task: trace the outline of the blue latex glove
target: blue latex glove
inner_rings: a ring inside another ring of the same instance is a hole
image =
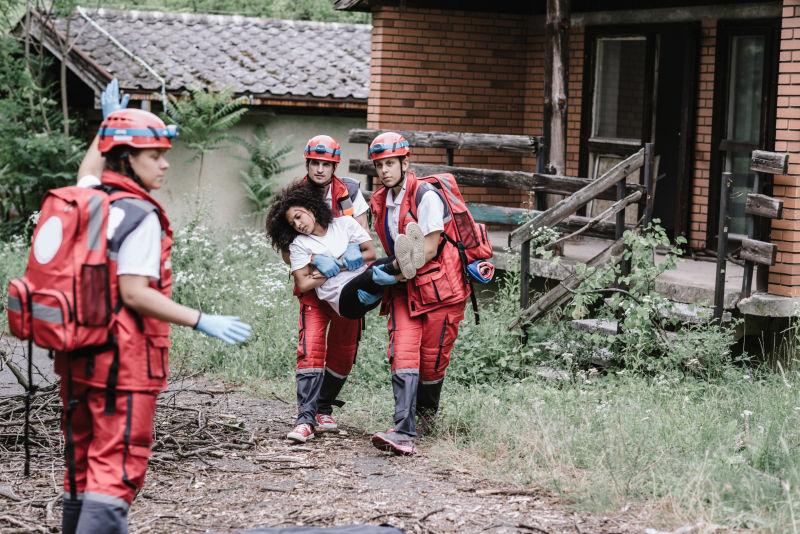
[[[222,340],[230,344],[242,342],[249,338],[251,334],[251,326],[240,321],[239,317],[232,316],[212,315],[201,313],[195,329],[205,334]]]
[[[378,285],[384,286],[393,285],[397,283],[397,279],[392,275],[385,272],[382,268],[382,264],[381,266],[377,266],[372,269],[372,281]]]
[[[357,296],[360,303],[366,306],[373,304],[381,299],[381,295],[376,295],[368,292],[362,289],[357,289]]]
[[[342,259],[346,268],[351,271],[355,270],[362,266],[364,262],[361,250],[360,249],[360,245],[355,243],[350,243],[347,247]]]
[[[120,100],[119,86],[118,81],[115,77],[106,87],[101,93],[100,97],[103,119],[107,118],[110,113],[127,107],[129,101],[130,95],[126,94]]]
[[[340,273],[340,268],[335,259],[326,255],[314,255],[313,262],[312,262],[315,266],[326,278],[330,278]]]

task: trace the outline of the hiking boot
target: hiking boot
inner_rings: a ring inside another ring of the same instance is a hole
[[[316,423],[315,427],[316,431],[321,433],[326,432],[333,432],[338,430],[338,425],[332,415],[326,414],[317,414],[315,417]]]
[[[415,222],[412,221],[406,225],[404,234],[412,241],[412,262],[417,270],[423,267],[426,262],[424,249],[425,237],[420,226]]]
[[[396,261],[404,278],[411,279],[415,277],[417,269],[415,265],[413,248],[414,244],[410,238],[404,234],[399,234],[395,240],[395,244],[394,248]]]
[[[315,436],[313,427],[307,423],[295,425],[294,429],[287,434],[286,438],[295,442],[300,443],[304,443],[311,439]]]
[[[417,453],[414,443],[413,437],[392,431],[394,429],[390,429],[386,432],[378,432],[373,435],[371,439],[372,444],[381,451],[391,452],[396,455],[413,455]]]

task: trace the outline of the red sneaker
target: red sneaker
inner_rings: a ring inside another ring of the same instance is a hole
[[[315,416],[316,424],[315,428],[317,432],[333,432],[338,430],[338,425],[332,415],[326,414],[318,414]]]
[[[371,441],[374,446],[380,450],[392,453],[396,455],[413,455],[417,453],[413,437],[398,433],[391,429],[386,432],[380,432],[373,434]]]
[[[294,426],[296,427],[286,435],[287,439],[294,441],[298,443],[304,443],[309,440],[314,438],[315,435],[313,427],[310,424],[305,423]]]

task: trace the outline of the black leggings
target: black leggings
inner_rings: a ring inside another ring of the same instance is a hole
[[[367,269],[356,277],[351,280],[344,286],[340,295],[339,304],[339,314],[343,317],[351,319],[360,319],[369,311],[380,305],[380,299],[369,305],[365,305],[360,302],[358,298],[358,290],[360,289],[372,294],[382,294],[386,286],[377,285],[373,280],[372,275],[373,268],[377,266],[386,264],[395,260],[394,256],[390,256],[376,261]]]

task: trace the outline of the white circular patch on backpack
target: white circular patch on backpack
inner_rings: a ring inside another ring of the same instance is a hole
[[[58,251],[62,242],[63,234],[62,221],[56,216],[51,216],[41,227],[37,235],[33,246],[35,259],[41,264],[46,264],[52,260]]]

